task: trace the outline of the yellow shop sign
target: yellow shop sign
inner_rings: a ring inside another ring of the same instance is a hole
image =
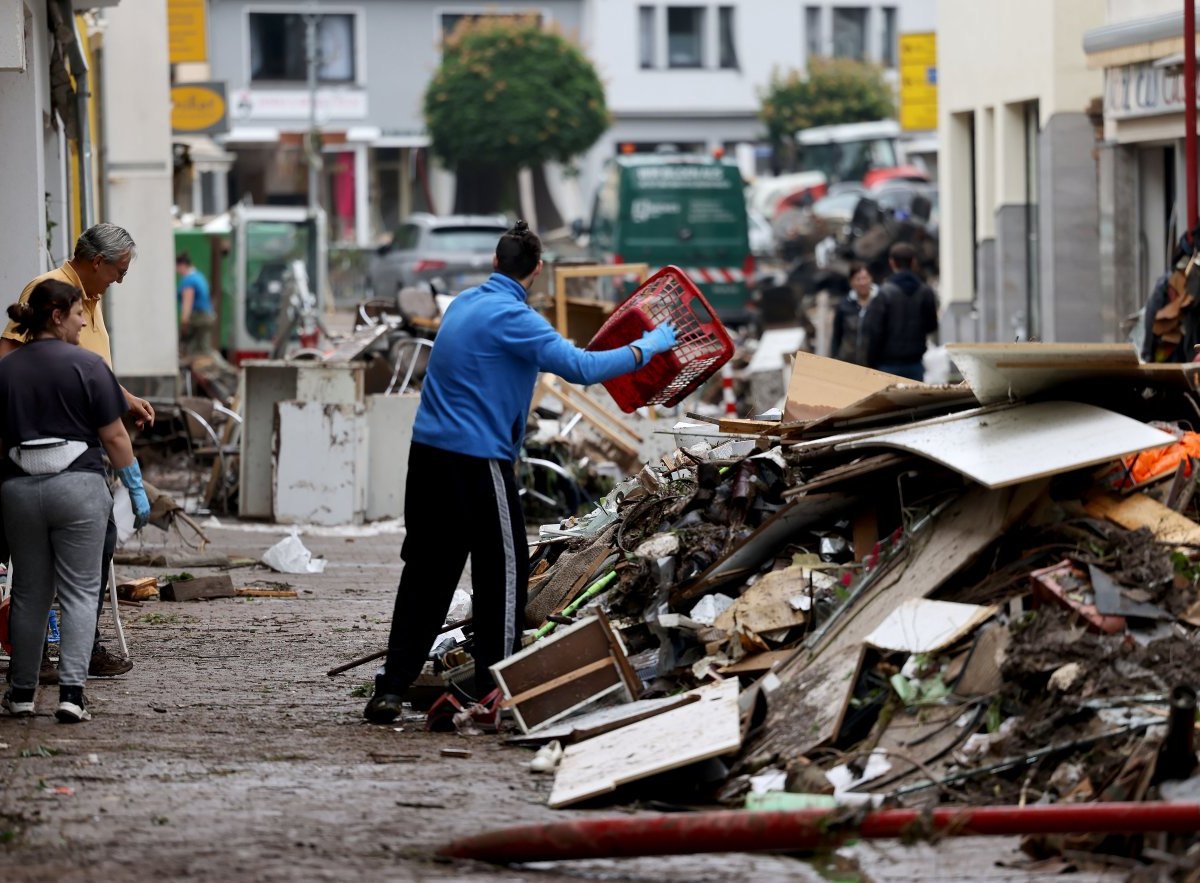
[[[174,86],[171,91],[172,111],[172,129],[174,134],[216,134],[228,131],[227,105],[225,95],[225,83],[191,83]]]

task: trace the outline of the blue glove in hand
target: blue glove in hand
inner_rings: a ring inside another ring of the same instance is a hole
[[[135,458],[131,464],[121,469],[117,470],[117,474],[125,488],[128,490],[134,515],[134,526],[135,530],[142,528],[148,521],[150,513],[150,505],[143,485],[141,471],[138,462]]]
[[[641,366],[647,364],[653,356],[670,350],[677,340],[675,326],[669,322],[664,322],[631,344],[642,352]]]

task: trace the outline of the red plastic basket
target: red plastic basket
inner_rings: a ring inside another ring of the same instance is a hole
[[[602,383],[623,411],[630,412],[649,404],[676,405],[696,389],[732,357],[734,348],[728,333],[698,288],[677,266],[667,266],[649,278],[615,310],[589,343],[587,349],[596,351],[613,349],[633,343],[647,331],[666,321],[674,322],[678,340],[669,352],[656,355],[647,364],[635,371]]]

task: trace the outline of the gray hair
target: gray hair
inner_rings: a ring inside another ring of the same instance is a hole
[[[113,264],[128,252],[131,259],[136,256],[136,246],[131,236],[125,229],[110,223],[99,223],[85,230],[78,239],[75,246],[74,255],[76,259],[89,261],[98,256]]]

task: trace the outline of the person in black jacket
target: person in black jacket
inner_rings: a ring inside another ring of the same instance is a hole
[[[938,304],[933,292],[915,272],[917,257],[914,248],[906,243],[896,243],[889,252],[889,261],[893,274],[881,286],[879,295],[873,299],[863,318],[868,367],[917,381],[924,380],[923,356],[927,347],[927,338],[938,330]]]
[[[835,305],[831,341],[831,354],[834,359],[865,365],[865,350],[862,332],[862,320],[871,301],[878,294],[878,287],[875,283],[866,264],[856,261],[851,265],[849,274],[850,292]]]

